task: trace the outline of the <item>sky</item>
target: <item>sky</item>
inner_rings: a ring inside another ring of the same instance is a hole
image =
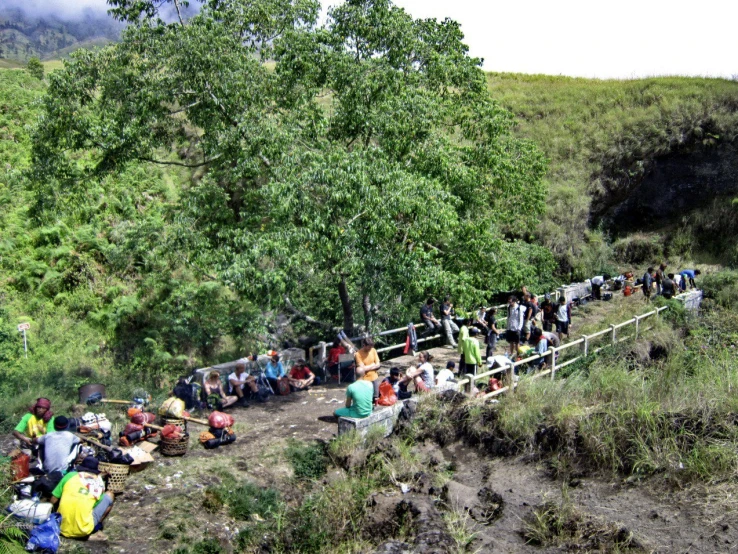
[[[659,75],[683,75],[732,77],[738,74],[738,33],[733,29],[738,18],[738,3],[734,0],[622,0],[616,1],[582,0],[393,0],[416,18],[434,17],[440,19],[448,17],[459,21],[472,56],[484,58],[484,70],[605,78],[630,78]],[[107,9],[105,0],[0,0],[2,6],[17,6],[37,14],[52,12],[67,19],[77,17],[89,9],[103,11]],[[323,0],[324,6],[336,4],[339,0]]]

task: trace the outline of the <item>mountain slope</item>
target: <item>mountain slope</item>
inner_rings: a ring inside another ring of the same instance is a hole
[[[77,20],[64,20],[52,14],[40,16],[29,15],[18,9],[0,9],[0,59],[25,61],[34,56],[43,59],[60,58],[81,47],[98,46],[118,39],[123,26],[104,13],[88,11]]]

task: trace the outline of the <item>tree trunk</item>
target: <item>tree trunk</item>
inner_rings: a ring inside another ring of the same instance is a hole
[[[369,333],[371,332],[372,315],[371,310],[370,296],[368,294],[364,294],[362,304],[364,315],[364,320],[366,332]]]
[[[346,282],[344,277],[343,276],[338,284],[338,291],[342,306],[344,325],[344,331],[350,338],[353,334],[354,330],[354,325],[353,312],[347,288]]]

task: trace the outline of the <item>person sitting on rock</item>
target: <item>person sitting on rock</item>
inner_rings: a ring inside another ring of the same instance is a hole
[[[60,530],[62,536],[70,538],[83,538],[92,536],[91,540],[105,540],[101,533],[103,522],[110,512],[114,501],[114,495],[110,492],[105,492],[105,484],[100,476],[99,463],[96,458],[88,456],[74,470],[66,474],[52,492],[51,504],[58,505],[57,510],[62,517]]]
[[[54,430],[54,419],[50,400],[46,398],[38,398],[35,403],[31,406],[30,411],[24,415],[13,431],[13,435],[17,440],[21,448],[30,451],[34,439]]]
[[[365,371],[363,368],[356,368],[356,381],[348,386],[346,390],[346,398],[345,407],[337,409],[333,414],[337,417],[343,417],[360,419],[370,416],[373,410],[374,390],[372,382],[364,379]]]
[[[234,370],[228,377],[230,393],[238,398],[237,402],[243,406],[247,406],[245,394],[246,387],[254,395],[258,395],[258,386],[255,377],[249,374],[246,369],[246,363],[240,361],[236,363]]]
[[[416,391],[421,391],[426,392],[432,390],[435,386],[434,369],[430,362],[434,357],[427,351],[419,352],[418,359],[418,367],[408,370],[405,376],[415,383]]]
[[[238,401],[237,395],[226,395],[220,377],[220,373],[216,371],[211,371],[203,384],[203,391],[207,405],[212,409],[221,409],[232,405]]]
[[[306,360],[301,358],[297,362],[290,371],[288,379],[293,391],[298,391],[307,390],[310,385],[314,384],[319,384],[320,380],[314,375],[307,364]]]
[[[411,394],[407,389],[407,386],[409,379],[403,375],[398,367],[394,367],[390,369],[389,375],[381,382],[385,382],[391,385],[399,400],[410,398]]]

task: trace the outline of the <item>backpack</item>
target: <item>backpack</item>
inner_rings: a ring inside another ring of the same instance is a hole
[[[289,395],[291,392],[290,386],[288,381],[285,377],[277,380],[277,391],[274,393],[281,395]]]
[[[391,384],[387,382],[382,382],[379,387],[379,398],[376,403],[383,406],[390,406],[394,405],[397,401],[397,397]]]

